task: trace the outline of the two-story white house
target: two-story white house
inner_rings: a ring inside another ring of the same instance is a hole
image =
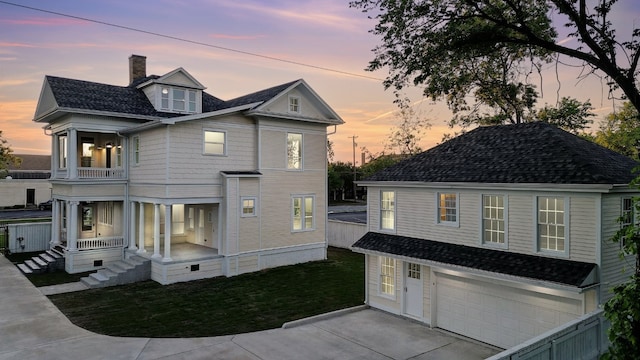
[[[632,212],[632,197],[638,195],[638,191],[629,187],[637,162],[543,122],[478,128],[377,173],[358,183],[368,188],[368,232],[353,245],[353,250],[366,255],[366,303],[373,307],[404,316],[503,348],[508,348],[592,311],[609,298],[611,287],[630,276],[621,269],[634,263],[632,259],[627,263],[618,257],[621,247],[609,240],[621,225],[616,221],[620,216]]]
[[[146,75],[146,56],[132,55],[129,60],[130,85],[120,86],[49,76],[45,77],[34,119],[43,125],[52,140],[52,245],[64,250],[66,272],[75,273],[99,269],[110,263],[137,255],[151,260],[151,279],[164,284],[223,275],[228,276],[284,265],[326,258],[326,155],[327,131],[344,122],[304,80],[297,80],[226,101],[205,93],[205,87],[181,67],[161,76]]]

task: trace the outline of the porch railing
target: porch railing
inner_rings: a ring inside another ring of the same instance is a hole
[[[125,179],[125,174],[124,169],[118,168],[106,168],[84,167],[77,168],[77,178],[84,179]]]
[[[118,247],[122,247],[124,243],[124,238],[121,236],[115,236],[113,237],[87,238],[83,239],[78,239],[76,245],[78,250],[85,250],[98,249]]]

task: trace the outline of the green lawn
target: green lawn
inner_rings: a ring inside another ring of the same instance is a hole
[[[127,285],[50,296],[51,301],[75,324],[96,333],[117,336],[140,337],[206,337],[251,332],[279,327],[286,322],[336,310],[364,304],[364,256],[348,250],[329,248],[328,260],[283,267],[227,278],[222,277],[163,286],[153,281],[149,281]]]

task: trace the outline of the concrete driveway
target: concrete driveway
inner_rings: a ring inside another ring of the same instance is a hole
[[[0,255],[0,359],[217,359],[409,359],[483,359],[497,353],[496,349],[430,329],[422,325],[381,312],[368,309],[306,322],[299,326],[236,335],[205,338],[161,339],[112,337],[93,333],[73,325],[66,317],[5,258]]]

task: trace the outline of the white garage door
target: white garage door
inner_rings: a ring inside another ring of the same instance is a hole
[[[444,274],[438,273],[436,287],[437,327],[503,348],[512,347],[580,316],[582,307],[580,301],[573,299],[499,285],[477,280],[461,278]]]

